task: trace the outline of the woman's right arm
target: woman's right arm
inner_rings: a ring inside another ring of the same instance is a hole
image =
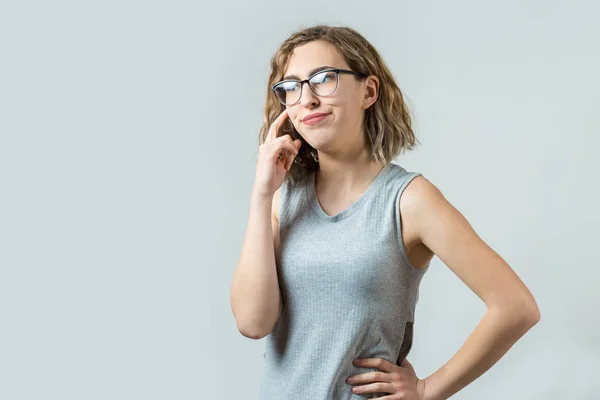
[[[279,225],[278,220],[279,188],[272,197],[253,192],[251,199],[249,218],[241,253],[239,261],[233,276],[230,295],[230,302],[236,321],[238,329],[244,336],[255,339],[259,339],[267,335],[272,329],[280,315],[282,304],[276,269],[275,252],[279,244]]]
[[[263,144],[259,148],[255,181],[251,197],[249,217],[240,257],[234,273],[230,290],[230,302],[239,332],[248,338],[260,339],[270,333],[278,319],[282,308],[282,303],[276,267],[275,250],[279,245],[279,225],[278,220],[279,190],[302,144],[300,139],[293,140],[289,134],[279,136],[278,132],[288,115],[285,109],[275,120],[271,126]]]

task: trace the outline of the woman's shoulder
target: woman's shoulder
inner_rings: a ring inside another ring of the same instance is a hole
[[[303,196],[308,177],[310,172],[294,177],[290,176],[286,177],[281,185],[274,193],[272,205],[272,215],[279,220],[279,211],[283,214],[285,210],[292,206],[297,205],[299,198],[300,200]]]
[[[434,206],[440,203],[447,202],[446,198],[438,186],[422,174],[412,172],[413,176],[406,185],[401,200],[407,209],[413,209],[429,207],[433,207],[436,211],[438,209]],[[430,208],[426,211],[432,211]]]

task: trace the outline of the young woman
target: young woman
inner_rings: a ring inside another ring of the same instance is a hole
[[[231,305],[240,333],[254,339],[266,337],[265,367],[260,389],[260,399],[446,399],[488,370],[508,349],[540,319],[539,309],[529,290],[504,260],[481,240],[464,217],[422,173],[408,171],[391,161],[405,149],[409,150],[417,144],[403,96],[392,75],[374,47],[354,29],[321,25],[301,30],[285,40],[272,59],[265,119],[262,130],[246,235],[231,286]],[[420,380],[406,358],[413,342],[414,313],[419,284],[435,254],[487,305],[487,313],[457,353],[433,374]]]

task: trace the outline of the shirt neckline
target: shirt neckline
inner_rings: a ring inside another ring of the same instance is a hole
[[[337,222],[351,215],[371,197],[383,180],[384,177],[388,174],[392,167],[393,163],[391,161],[383,167],[357,201],[356,201],[347,208],[334,215],[329,215],[325,213],[320,204],[317,197],[315,187],[316,170],[311,171],[307,176],[306,193],[311,207],[319,219],[330,222]]]

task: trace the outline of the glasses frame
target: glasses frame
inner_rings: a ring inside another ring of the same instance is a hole
[[[325,97],[335,93],[339,85],[339,77],[340,73],[343,73],[355,75],[364,78],[368,76],[368,74],[360,72],[350,70],[334,68],[324,69],[317,72],[312,75],[307,79],[303,80],[292,79],[288,79],[280,81],[271,86],[271,90],[272,90],[276,98],[279,102],[285,106],[289,106],[297,104],[302,98],[302,92],[304,83],[307,83],[312,93],[316,96],[321,97]],[[310,84],[310,80],[315,76],[322,73],[331,71],[336,72],[336,83],[335,87],[332,92],[326,95],[318,95],[315,91]],[[288,104],[280,100],[276,93],[275,88],[279,85],[286,82],[296,82],[300,84],[300,94],[297,101],[293,103]]]

